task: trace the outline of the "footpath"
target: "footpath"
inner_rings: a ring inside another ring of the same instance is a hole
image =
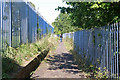
[[[36,70],[31,77],[32,78],[36,80],[38,79],[39,80],[39,78],[87,78],[83,75],[85,75],[82,71],[78,69],[78,67],[75,63],[73,57],[73,55],[68,52],[70,51],[67,51],[63,43],[60,43],[57,48],[55,52],[47,56],[44,61],[42,61],[40,65]]]

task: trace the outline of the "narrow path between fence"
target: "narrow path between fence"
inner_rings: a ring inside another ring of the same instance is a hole
[[[79,70],[77,65],[75,63],[73,59],[73,55],[68,52],[64,46],[63,43],[60,43],[57,48],[55,52],[52,54],[48,55],[45,59],[36,70],[33,74],[32,77],[33,79],[46,78],[85,78],[85,77],[84,73],[80,70]]]

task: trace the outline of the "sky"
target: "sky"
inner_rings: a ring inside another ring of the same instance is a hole
[[[35,4],[36,8],[45,19],[46,19],[51,25],[53,21],[54,23],[54,21],[59,14],[61,12],[54,9],[58,7],[58,6],[62,6],[67,7],[67,5],[66,4],[61,1],[63,0],[31,0],[32,3]]]

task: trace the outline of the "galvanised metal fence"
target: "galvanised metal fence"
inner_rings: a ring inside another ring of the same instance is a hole
[[[32,43],[36,41],[38,37],[44,36],[49,33],[54,33],[54,29],[40,14],[40,13],[35,10],[29,3],[30,2],[24,2],[24,0],[21,2],[11,2],[7,0],[5,1],[7,2],[3,1],[5,2],[0,1],[0,50],[4,49],[8,46],[17,47],[21,44],[26,43]]]
[[[74,32],[69,32],[71,33],[65,33],[63,34],[63,38],[72,38],[74,41]]]
[[[89,65],[92,64],[98,67],[100,67],[101,70],[104,71],[105,67],[108,72],[108,77],[111,78],[119,78],[119,66],[120,62],[119,64],[120,57],[119,59],[120,49],[120,23],[115,23],[108,26],[106,26],[99,28],[97,28],[89,30],[84,30],[78,31],[74,33],[74,50],[84,58],[86,59],[85,63]]]

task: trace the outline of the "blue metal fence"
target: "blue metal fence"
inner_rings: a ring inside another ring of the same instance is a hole
[[[28,42],[30,42],[31,43],[36,41],[37,39],[37,15],[35,11],[34,12],[33,8],[29,7],[28,10],[28,15],[29,13],[28,20]]]
[[[120,55],[119,57],[120,53],[120,21],[119,23],[115,23],[108,26],[105,26],[100,28],[96,28],[88,30],[82,30],[74,32],[74,35],[73,37],[71,33],[64,33],[63,36],[64,38],[69,37],[67,38],[72,38],[74,37],[73,42],[74,40],[74,49],[80,56],[81,54],[81,57],[85,59],[85,63],[88,65],[92,64],[96,66],[96,67],[100,67],[101,71],[104,71],[105,69],[103,68],[106,68],[106,73],[107,72],[108,72],[107,76],[110,78],[119,78],[119,71],[120,63],[119,59],[120,61]]]
[[[65,33],[63,34],[63,38],[72,38],[74,41],[74,32],[69,32],[71,33]]]
[[[30,2],[23,2],[25,1],[19,2],[11,2],[5,1],[7,2],[3,1],[5,2],[0,2],[0,50],[4,49],[8,46],[17,47],[21,44],[26,43],[31,43],[36,41],[38,37],[38,35],[41,37],[43,34],[44,36],[48,33],[54,33],[54,28],[41,16],[39,12],[38,12],[32,7],[31,6],[29,3]],[[39,31],[41,31],[39,34],[38,32],[38,29],[40,29]],[[50,30],[51,28],[51,32]]]
[[[10,18],[11,14],[10,10],[11,4],[9,3],[4,3],[1,5],[2,11],[1,9],[1,14],[5,14],[0,16],[2,17],[1,23],[1,26],[3,26],[1,29],[1,34],[2,34],[1,38],[2,42],[2,46],[3,48],[8,45],[5,43],[9,43],[7,44],[11,45],[10,42],[11,44],[10,39],[11,41],[11,35],[10,37],[11,29],[10,31],[11,27],[9,24],[11,23],[11,16]]]
[[[88,65],[92,64],[96,66],[96,67],[100,67],[102,71],[103,71],[105,67],[107,72],[108,70],[108,77],[111,78],[119,78],[119,62],[120,58],[119,60],[120,48],[120,23],[115,23],[113,24],[108,26],[100,27],[102,28],[97,28],[89,30],[84,30],[78,31],[74,33],[74,50],[79,54],[86,59],[86,64]]]
[[[0,3],[0,10],[1,8],[0,13],[0,49],[2,49],[2,31],[1,33],[2,29],[1,26],[3,25],[1,24],[2,22],[1,23],[2,19],[1,17],[2,17],[1,13],[2,15],[2,11],[1,6],[2,8],[2,3]]]

